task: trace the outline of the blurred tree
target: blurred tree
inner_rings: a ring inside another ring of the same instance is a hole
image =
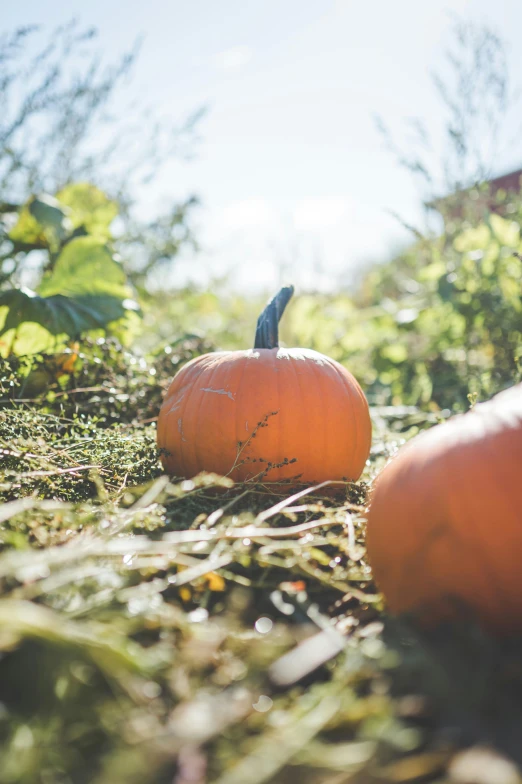
[[[506,48],[503,40],[491,27],[456,18],[450,37],[450,41],[441,69],[431,75],[441,106],[442,131],[439,139],[421,118],[414,116],[406,120],[406,130],[399,144],[382,116],[376,117],[376,124],[388,148],[395,156],[400,165],[410,172],[420,185],[423,198],[427,207],[443,193],[456,195],[459,202],[463,199],[462,190],[486,183],[496,170],[499,151],[514,140],[506,138],[511,126],[508,118],[519,103],[516,94],[512,92]],[[444,204],[451,211],[450,199]],[[518,126],[515,134],[511,133],[516,139],[519,133]],[[473,197],[467,207],[473,208]]]
[[[369,320],[360,336],[353,327],[340,355],[365,357],[370,394],[380,401],[466,408],[469,392],[484,398],[520,379],[522,351],[521,249],[522,201],[521,193],[490,188],[489,181],[495,169],[498,152],[516,99],[511,94],[509,72],[504,42],[492,29],[467,21],[456,20],[443,70],[432,78],[441,101],[444,127],[440,155],[431,132],[418,117],[407,121],[412,134],[398,145],[384,122],[378,118],[378,126],[396,159],[421,183],[426,208],[435,207],[444,220],[435,227],[416,228],[399,219],[413,234],[414,242],[388,262],[363,273],[357,300],[357,317],[364,325],[364,312]],[[444,189],[448,196],[437,198]]]
[[[142,283],[152,268],[173,258],[184,243],[195,243],[189,218],[198,200],[194,197],[167,206],[163,214],[148,223],[141,218],[135,204],[137,189],[155,178],[167,160],[175,156],[189,156],[196,139],[196,127],[204,110],[198,110],[178,126],[160,121],[148,107],[132,106],[120,120],[114,113],[114,102],[121,97],[123,84],[130,78],[140,47],[139,41],[116,62],[106,65],[97,50],[97,30],[82,27],[74,20],[52,32],[46,45],[38,47],[39,28],[28,26],[0,36],[0,283],[17,283],[30,253],[43,247],[36,237],[33,241],[14,240],[9,234],[18,213],[31,196],[43,192],[54,195],[73,183],[86,181],[104,190],[119,204],[120,228],[115,243],[117,251],[123,249],[127,272],[135,283]]]

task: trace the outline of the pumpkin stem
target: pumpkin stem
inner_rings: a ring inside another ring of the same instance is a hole
[[[271,349],[279,347],[278,325],[285,309],[294,292],[294,286],[285,286],[272,298],[258,319],[256,331],[254,349]]]

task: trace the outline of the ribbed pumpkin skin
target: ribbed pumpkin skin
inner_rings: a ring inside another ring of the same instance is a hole
[[[274,482],[300,475],[296,483],[346,479],[355,480],[360,476],[369,454],[371,435],[371,425],[367,401],[355,378],[338,363],[312,350],[275,348],[213,353],[196,358],[183,367],[174,378],[161,408],[158,423],[158,443],[164,468],[169,474],[190,478],[203,470],[229,476],[236,481],[243,481],[266,471],[267,462],[274,464],[295,458],[297,462],[269,471],[265,481]],[[266,420],[266,426],[257,426]]]
[[[415,438],[387,465],[377,480],[370,503],[367,532],[367,551],[376,582],[383,593],[392,612],[417,612],[419,619],[428,624],[467,612],[489,629],[505,632],[522,631],[522,385],[518,385],[470,411]]]

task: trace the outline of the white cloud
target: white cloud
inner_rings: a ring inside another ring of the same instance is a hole
[[[280,222],[278,210],[267,201],[260,199],[247,199],[237,201],[227,204],[214,212],[209,229],[212,235],[222,237],[227,236],[238,231],[260,229],[264,230],[276,228]]]
[[[340,223],[347,220],[354,211],[354,205],[350,200],[342,199],[310,199],[297,202],[292,212],[293,222],[297,230],[302,231],[320,231],[332,228],[336,226]]]
[[[252,49],[246,45],[239,45],[222,51],[213,56],[213,60],[215,67],[222,70],[236,70],[244,66],[251,60],[253,53]]]
[[[397,235],[388,215],[359,204],[356,200],[337,198],[321,199],[301,199],[284,207],[279,203],[264,199],[239,199],[216,208],[202,228],[200,239],[203,252],[196,258],[178,259],[175,269],[176,283],[187,280],[205,281],[215,276],[228,275],[231,286],[238,290],[271,289],[289,280],[304,288],[308,287],[328,290],[339,285],[342,276],[347,276],[370,257],[385,258],[391,242]]]

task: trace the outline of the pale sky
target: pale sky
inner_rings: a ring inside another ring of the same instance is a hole
[[[131,90],[165,116],[180,118],[203,104],[210,108],[199,129],[202,137],[195,161],[168,164],[153,188],[143,194],[144,206],[152,211],[162,200],[197,192],[204,202],[196,217],[203,251],[197,258],[185,257],[174,267],[172,281],[209,280],[209,276],[229,274],[235,286],[271,288],[290,276],[299,286],[327,286],[368,260],[385,258],[407,236],[386,210],[394,209],[412,223],[420,219],[419,192],[385,149],[372,117],[380,113],[401,137],[403,117],[422,116],[437,139],[441,125],[441,105],[432,88],[429,72],[439,65],[452,23],[451,13],[493,24],[507,41],[513,80],[522,84],[522,50],[517,35],[522,28],[522,3],[518,0],[405,0],[362,2],[355,0],[133,0],[118,3],[111,0],[69,0],[66,6],[57,0],[26,0],[3,7],[0,29],[7,30],[18,24],[41,23],[50,28],[72,16],[99,27],[104,50],[117,56],[140,34],[146,36]],[[498,163],[499,172],[522,165],[522,147],[502,150]]]

